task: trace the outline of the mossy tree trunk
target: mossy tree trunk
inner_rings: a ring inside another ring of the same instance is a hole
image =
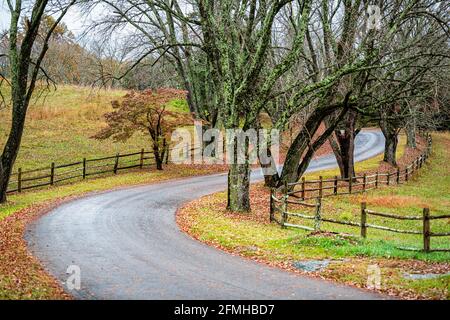
[[[407,147],[414,148],[414,150],[417,146],[416,137],[416,130],[415,119],[413,118],[408,121],[406,125]]]
[[[248,164],[231,164],[228,175],[228,190],[227,205],[227,209],[236,212],[246,212],[250,211],[250,200],[249,196],[250,180],[250,169]]]

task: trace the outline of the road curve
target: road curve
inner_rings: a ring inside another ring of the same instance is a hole
[[[222,252],[192,239],[179,230],[175,221],[175,211],[184,203],[210,193],[224,190],[226,186],[226,174],[217,174],[119,190],[92,195],[62,205],[28,226],[25,237],[31,251],[41,261],[48,271],[60,281],[68,292],[78,299],[379,299],[384,297],[374,293],[280,270]],[[360,161],[382,152],[384,140],[379,131],[360,132],[356,140],[355,159]],[[68,278],[66,271],[69,265],[78,265],[81,271],[81,289],[69,291],[64,283]],[[325,169],[336,166],[334,156],[325,156],[313,161],[309,170]],[[259,172],[253,172],[252,181],[261,178]]]

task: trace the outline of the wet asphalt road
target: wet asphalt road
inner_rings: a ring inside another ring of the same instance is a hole
[[[384,297],[370,292],[304,276],[297,275],[227,254],[196,241],[179,231],[175,221],[175,212],[183,203],[226,188],[226,175],[220,174],[161,183],[96,194],[61,205],[29,226],[25,237],[31,251],[41,261],[48,271],[60,281],[68,292],[78,299],[379,299]],[[384,140],[380,132],[369,131],[360,133],[356,140],[355,158],[358,162],[383,152]],[[70,265],[78,265],[81,271],[81,290],[68,290],[65,283],[69,275],[65,272]],[[326,156],[312,161],[308,171],[336,167],[334,156]],[[258,171],[252,174],[252,181],[262,178]]]

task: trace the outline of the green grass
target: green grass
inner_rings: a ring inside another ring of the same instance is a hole
[[[24,208],[48,201],[71,196],[82,195],[91,192],[106,190],[112,189],[118,187],[142,184],[167,180],[177,178],[187,177],[195,175],[211,173],[209,168],[191,168],[184,166],[171,165],[165,167],[164,171],[150,170],[140,170],[129,173],[125,173],[117,175],[111,175],[95,179],[90,179],[65,185],[45,188],[40,190],[26,192],[19,194],[18,193],[10,195],[6,204],[0,205],[0,220]]]
[[[216,213],[209,207],[204,207],[205,215],[199,215],[195,232],[199,233],[205,240],[214,240],[225,246],[243,242],[247,245],[251,243],[274,250],[282,257],[291,256],[299,259],[311,257],[316,258],[357,256],[429,260],[430,261],[450,261],[450,253],[440,252],[427,253],[401,250],[397,247],[413,247],[420,248],[422,244],[422,236],[391,233],[383,230],[368,229],[368,238],[362,241],[359,237],[359,228],[344,226],[327,223],[322,223],[322,230],[355,235],[354,238],[339,239],[339,245],[334,244],[335,239],[317,237],[313,238],[307,238],[308,232],[294,229],[281,230],[277,225],[262,225],[247,221],[231,220]],[[424,206],[430,207],[432,215],[441,215],[450,213],[450,177],[442,172],[449,172],[449,164],[450,154],[446,147],[450,140],[450,135],[435,135],[435,150],[431,161],[409,183],[396,187],[385,187],[362,194],[324,198],[322,216],[341,220],[354,221],[358,222],[360,218],[360,202],[366,201],[370,209],[383,212],[389,212],[401,215],[421,215]],[[370,216],[368,222],[397,228],[421,231],[422,226],[421,221],[394,220]],[[432,220],[432,232],[448,232],[449,228],[448,219]],[[432,247],[450,248],[450,240],[445,237],[432,238]],[[378,157],[358,164],[359,168],[373,168],[379,161]],[[312,226],[312,222],[302,220],[298,218],[291,218],[290,222]],[[216,194],[215,202],[225,201],[225,193]],[[311,213],[306,208],[302,212]],[[329,169],[326,173],[335,174]]]
[[[432,215],[441,215],[450,213],[450,197],[447,191],[450,187],[450,180],[448,175],[443,173],[449,172],[448,160],[450,156],[446,147],[450,141],[450,135],[441,134],[436,136],[436,145],[433,159],[409,183],[396,187],[383,187],[366,193],[324,198],[321,216],[338,220],[360,222],[361,202],[367,202],[367,207],[372,210],[410,216],[421,216],[424,207],[430,208]],[[450,254],[440,252],[428,253],[400,250],[399,247],[404,247],[420,249],[422,244],[422,237],[418,235],[409,235],[389,232],[369,228],[367,240],[348,245],[333,247],[331,253],[339,257],[351,255],[356,256],[411,258],[424,260],[445,261],[450,261]],[[378,217],[368,216],[368,223],[381,225],[398,229],[421,231],[422,227],[422,221],[410,221],[389,219]],[[324,222],[322,226],[322,230],[359,235],[359,228],[338,225]],[[374,169],[382,158],[380,156],[357,164],[357,172]],[[432,232],[446,232],[450,229],[448,219],[431,221]],[[450,249],[450,240],[446,237],[433,237],[432,242],[432,248],[443,248]],[[314,223],[293,217],[290,222],[312,227]],[[319,173],[325,176],[334,176],[338,172],[329,171]],[[300,212],[313,214],[313,209],[301,209]],[[294,208],[288,211],[295,212],[300,208]],[[398,156],[404,151],[404,147],[399,151]],[[317,178],[317,173],[308,178]],[[316,245],[319,250],[324,248],[320,245]],[[329,250],[325,250],[326,254],[330,254]]]
[[[142,148],[151,149],[150,136],[142,134],[136,134],[126,142],[115,142],[111,140],[99,141],[89,138],[100,130],[105,124],[103,114],[112,110],[111,101],[118,99],[125,95],[126,91],[120,90],[102,90],[83,87],[59,85],[56,91],[52,91],[37,100],[33,100],[28,113],[23,138],[14,171],[20,167],[24,170],[48,166],[53,161],[60,164],[80,161],[83,157],[92,158],[108,155],[113,155],[117,153],[137,152]],[[0,145],[3,145],[7,138],[10,120],[10,109],[2,109],[0,113]],[[184,112],[188,111],[187,103],[181,99],[172,102],[168,108],[173,111]]]
[[[259,220],[251,217],[266,217],[269,212],[259,212],[259,207],[247,216],[233,214],[223,210],[226,199],[226,193],[218,193],[198,201],[193,208],[188,207],[182,210],[192,219],[189,228],[191,233],[202,241],[214,244],[242,255],[280,264],[299,260],[322,259],[363,259],[359,271],[349,272],[346,263],[336,266],[336,271],[329,277],[341,282],[354,283],[364,287],[367,276],[366,271],[367,263],[378,263],[382,266],[388,261],[400,261],[414,266],[414,260],[426,265],[430,263],[446,264],[450,263],[450,253],[438,252],[429,253],[399,250],[399,246],[420,248],[423,240],[421,236],[397,234],[368,228],[368,237],[365,241],[359,237],[359,229],[331,224],[323,223],[322,229],[339,233],[332,234],[309,236],[309,232],[291,228],[282,229],[276,224],[263,223]],[[430,207],[432,215],[450,214],[450,175],[450,134],[434,134],[434,152],[429,162],[421,169],[420,173],[406,184],[395,187],[386,187],[371,191],[364,195],[341,196],[325,198],[322,215],[333,218],[360,221],[360,201],[366,201],[370,209],[402,215],[421,215],[423,206]],[[429,298],[443,298],[448,292],[450,277],[441,277],[437,279],[414,281],[402,278],[401,267],[383,267],[390,275],[386,279],[385,287]],[[422,230],[421,221],[405,221],[370,217],[368,222],[404,229]],[[450,228],[448,219],[431,221],[432,232],[448,232]],[[357,171],[373,169],[379,165],[380,156],[357,164]],[[450,248],[449,237],[432,238],[432,247]],[[338,172],[331,170],[312,175],[334,176]],[[399,156],[404,151],[403,147],[399,151]],[[268,197],[267,190],[262,197]]]
[[[448,148],[450,144],[450,134],[437,134],[435,138],[434,153],[431,160],[410,182],[398,187],[384,187],[378,190],[371,191],[365,194],[326,198],[324,212],[335,218],[342,214],[347,214],[350,219],[359,221],[360,213],[360,203],[363,201],[367,202],[367,207],[375,211],[388,212],[400,215],[422,216],[423,207],[428,207],[432,216],[438,216],[450,213],[450,177],[448,173],[450,169],[449,161],[450,155]],[[367,250],[367,255],[377,255],[407,257],[445,261],[450,261],[450,253],[433,253],[429,254],[400,251],[392,249],[391,245],[421,248],[422,236],[396,234],[368,228],[368,241],[371,248]],[[400,229],[407,229],[421,231],[422,221],[412,221],[398,220],[369,216],[368,223],[384,225]],[[448,232],[450,228],[449,218],[440,220],[432,220],[431,225],[432,232]],[[431,248],[445,248],[450,249],[450,242],[448,237],[432,237]],[[336,231],[347,231],[349,228],[340,228]],[[353,249],[357,255],[362,249]],[[377,241],[385,241],[390,244],[383,244]],[[375,240],[378,245],[371,245]],[[325,225],[329,230],[333,227]]]

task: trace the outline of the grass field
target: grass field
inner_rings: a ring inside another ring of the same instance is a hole
[[[368,240],[363,240],[358,237],[330,234],[310,234],[305,231],[294,229],[282,229],[277,225],[268,223],[268,190],[261,185],[257,185],[252,188],[252,213],[247,215],[231,213],[225,210],[226,194],[221,192],[193,202],[179,211],[179,223],[182,228],[199,240],[243,256],[291,269],[292,262],[315,259],[333,259],[341,262],[336,263],[319,275],[341,282],[353,284],[364,287],[367,276],[366,272],[368,264],[375,263],[381,266],[384,274],[391,274],[384,278],[383,291],[413,297],[449,299],[450,275],[435,279],[415,281],[405,279],[401,276],[405,272],[450,272],[450,253],[437,252],[433,253],[410,252],[397,249],[398,245],[421,248],[422,240],[421,236],[399,235],[383,231],[368,229]],[[404,215],[421,215],[423,206],[430,207],[432,215],[446,214],[450,213],[450,176],[450,134],[435,134],[434,139],[434,152],[429,162],[416,177],[406,184],[396,187],[386,187],[360,195],[344,196],[325,198],[323,214],[335,218],[358,221],[361,201],[366,201],[369,208]],[[323,229],[348,234],[359,234],[359,229],[323,224]],[[356,171],[369,170],[377,167],[381,158],[377,157],[358,164]],[[450,225],[448,219],[432,222],[432,232],[449,231]],[[450,248],[450,241],[447,236],[432,240],[432,247],[441,247]],[[422,230],[420,221],[406,224],[402,221],[390,226]],[[312,174],[316,179],[318,175],[333,176],[338,172],[332,170]],[[392,221],[370,218],[372,223],[388,224]]]
[[[333,259],[337,261],[318,276],[363,287],[367,277],[367,265],[377,263],[383,268],[383,291],[402,296],[441,299],[449,299],[450,276],[427,280],[411,281],[401,276],[406,272],[426,272],[437,273],[450,272],[450,253],[432,253],[428,254],[398,250],[397,246],[421,247],[421,238],[417,236],[405,236],[369,229],[368,239],[364,241],[356,237],[328,234],[311,235],[302,231],[291,229],[282,229],[276,225],[268,223],[268,191],[260,185],[252,187],[252,213],[243,216],[225,211],[226,193],[219,193],[193,202],[180,211],[180,226],[198,239],[240,255],[290,269],[293,261],[317,259]],[[137,151],[144,147],[151,148],[148,136],[137,135],[125,143],[101,142],[89,138],[104,125],[103,114],[112,110],[110,102],[123,96],[126,92],[118,90],[107,90],[95,91],[89,88],[59,86],[58,90],[34,102],[30,109],[16,168],[30,169],[47,165],[55,160],[56,164],[77,161],[84,157],[94,157]],[[164,172],[140,171],[84,181],[10,196],[7,204],[0,206],[0,299],[12,299],[33,298],[44,299],[64,297],[55,282],[28,253],[22,237],[25,226],[38,214],[39,208],[68,197],[80,196],[88,192],[106,190],[117,187],[216,172],[215,168],[176,166],[169,166]],[[327,198],[324,202],[324,215],[343,220],[357,220],[359,216],[360,202],[367,201],[369,209],[408,215],[420,215],[424,206],[430,207],[432,215],[446,214],[450,213],[450,176],[450,134],[435,134],[434,139],[434,153],[431,160],[413,180],[399,187],[383,188],[366,194]],[[0,144],[7,138],[9,110],[0,110]],[[376,169],[383,156],[378,157],[356,164],[356,172]],[[448,231],[449,223],[444,220],[439,222],[432,221],[432,232]],[[359,233],[354,229],[323,224],[324,229],[352,234]],[[433,239],[432,247],[450,247],[449,237]],[[420,228],[420,222],[406,223],[402,221],[389,226],[415,229]],[[186,113],[187,109],[185,101],[175,101],[170,108]],[[338,175],[337,169],[308,175],[310,179],[320,175],[327,177]],[[398,158],[405,153],[405,137],[401,135]],[[388,224],[392,222],[370,217],[372,223]]]
[[[52,91],[38,99],[34,99],[28,113],[21,147],[15,167],[25,170],[48,165],[53,161],[58,164],[79,161],[84,157],[90,158],[108,155],[113,155],[118,152],[136,152],[144,148],[151,149],[150,139],[147,135],[137,134],[126,142],[113,142],[112,140],[98,141],[90,138],[104,126],[103,114],[112,110],[111,101],[119,99],[127,93],[122,90],[104,90],[81,87],[59,85],[56,91]],[[10,120],[10,109],[2,109],[0,113],[0,146],[6,141]],[[185,101],[174,101],[169,108],[184,112],[188,111]]]

